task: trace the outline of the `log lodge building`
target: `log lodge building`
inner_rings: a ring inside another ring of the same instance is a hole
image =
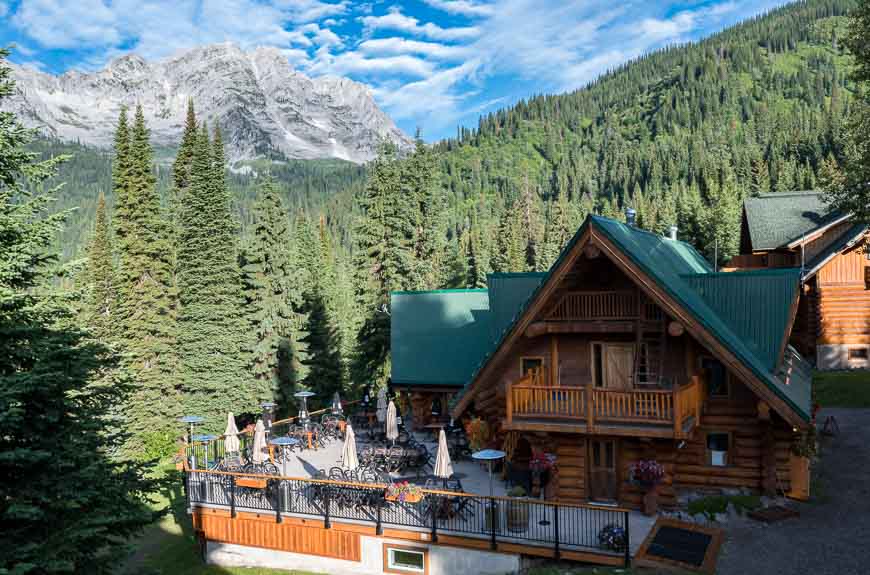
[[[728,269],[797,268],[801,270],[801,296],[791,339],[792,344],[806,357],[814,358],[818,369],[870,369],[870,225],[852,222],[849,216],[828,210],[818,192],[768,193],[746,200],[743,207],[740,247],[740,254],[729,263]]]
[[[487,289],[393,293],[392,298],[392,383],[409,394],[416,424],[451,417],[459,421],[479,416],[493,429],[492,446],[503,449],[512,468],[527,466],[533,449],[556,455],[556,468],[545,493],[560,501],[641,506],[642,492],[628,482],[628,466],[641,459],[655,459],[665,467],[666,477],[658,492],[662,506],[675,505],[679,490],[719,490],[743,488],[762,493],[788,492],[796,459],[789,454],[792,442],[812,424],[811,371],[790,342],[808,271],[795,266],[718,273],[688,244],[606,218],[590,215],[547,273],[490,274]]]

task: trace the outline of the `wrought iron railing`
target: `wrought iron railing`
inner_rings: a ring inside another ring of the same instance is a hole
[[[325,528],[331,528],[333,521],[341,520],[370,523],[380,535],[384,527],[409,529],[428,532],[432,542],[437,542],[439,534],[467,537],[488,540],[493,550],[501,543],[523,544],[552,548],[557,559],[563,551],[590,552],[625,558],[626,566],[630,559],[628,509],[515,498],[499,497],[423,489],[421,500],[414,502],[391,501],[385,498],[385,485],[353,483],[215,471],[193,471],[185,469],[185,489],[190,507],[219,507],[228,509],[234,518],[239,510],[273,514],[279,523],[286,515],[322,518]]]

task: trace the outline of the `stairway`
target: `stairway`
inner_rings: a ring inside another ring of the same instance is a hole
[[[641,320],[635,323],[637,338],[634,364],[635,381],[637,386],[658,386],[663,374],[666,339],[666,333],[663,325],[661,329],[651,330]]]

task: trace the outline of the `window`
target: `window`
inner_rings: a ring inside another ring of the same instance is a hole
[[[849,350],[849,360],[868,360],[870,357],[870,348],[853,348]]]
[[[707,434],[707,465],[723,467],[729,465],[728,456],[730,441],[730,437],[728,433],[720,432],[711,432]]]
[[[534,370],[543,366],[543,358],[539,357],[522,357],[521,360],[521,377],[526,375],[529,371]]]
[[[727,375],[727,371],[725,367],[721,362],[714,358],[704,356],[701,360],[701,366],[707,380],[707,391],[709,397],[729,397],[729,391]]]
[[[427,556],[427,551],[423,548],[418,548],[398,546],[389,546],[384,545],[384,571],[387,573],[419,573],[426,574],[428,565]]]

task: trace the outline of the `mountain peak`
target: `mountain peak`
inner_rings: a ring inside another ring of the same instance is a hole
[[[377,105],[368,87],[345,78],[321,77],[310,78],[294,70],[281,49],[260,46],[247,51],[230,42],[196,47],[163,60],[149,62],[133,52],[113,59],[103,71],[55,76],[19,66],[12,69],[18,89],[11,106],[27,126],[39,128],[45,135],[101,147],[110,147],[116,120],[122,106],[142,105],[155,145],[177,146],[181,134],[188,98],[193,98],[199,119],[222,128],[229,158],[233,161],[277,154],[298,159],[339,158],[359,163],[372,159],[382,138],[396,142],[401,147],[411,146],[410,140]]]

